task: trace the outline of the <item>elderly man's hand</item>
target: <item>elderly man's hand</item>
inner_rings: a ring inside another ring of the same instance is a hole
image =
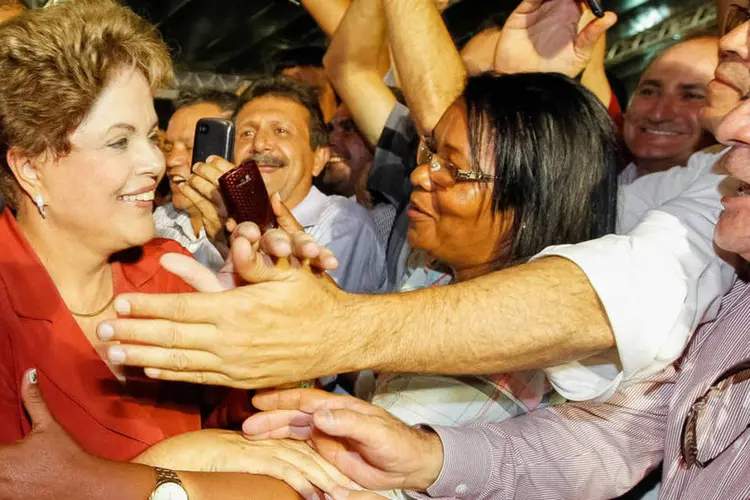
[[[253,402],[256,407],[265,411],[249,418],[243,425],[243,431],[249,440],[283,439],[292,438],[311,442],[320,455],[349,477],[364,487],[375,490],[406,489],[425,490],[434,483],[442,470],[443,452],[440,438],[435,434],[409,427],[382,409],[352,397],[335,395],[315,390],[298,389],[256,395]]]
[[[247,388],[272,387],[360,369],[352,363],[359,363],[367,349],[366,340],[355,335],[349,340],[342,339],[341,333],[322,332],[319,328],[301,328],[301,319],[314,317],[346,323],[339,306],[354,298],[340,290],[325,273],[315,274],[302,267],[269,265],[264,254],[255,250],[249,238],[238,236],[232,246],[233,272],[244,282],[257,284],[224,291],[226,284],[193,278],[193,285],[207,293],[162,295],[139,294],[119,296],[114,307],[123,319],[107,321],[99,325],[97,332],[102,341],[118,340],[123,343],[109,347],[108,354],[112,363],[145,367],[147,375],[155,378]],[[201,266],[184,257],[176,267],[187,263],[187,268],[175,269],[173,261],[166,266],[183,277]],[[278,233],[277,237],[286,237],[288,248],[299,246],[285,233]],[[348,356],[348,349],[357,351],[359,356]],[[347,349],[342,351],[337,345],[345,341]]]
[[[581,0],[524,0],[511,14],[504,26],[497,46],[495,58],[495,70],[501,73],[546,72],[558,72],[573,78],[581,73],[588,64],[597,41],[617,20],[616,14],[606,11],[604,18],[595,18],[589,22],[581,25],[582,16],[587,15],[587,8],[583,8]]]

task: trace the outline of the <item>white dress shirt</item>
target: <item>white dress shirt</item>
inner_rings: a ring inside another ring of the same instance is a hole
[[[632,161],[618,176],[618,184],[621,186],[632,184],[638,177],[637,167]]]
[[[156,226],[156,236],[163,238],[175,240],[192,253],[196,260],[213,271],[218,272],[223,266],[225,261],[221,254],[215,247],[208,238],[203,227],[196,238],[189,216],[186,212],[175,209],[172,203],[158,207],[153,214]]]
[[[378,237],[373,220],[365,208],[342,196],[327,196],[313,186],[305,199],[290,211],[307,233],[315,237],[318,243],[330,249],[339,261],[339,268],[329,273],[342,289],[354,293],[375,293],[383,291],[386,283],[385,252],[383,245]]]
[[[721,298],[730,288],[735,276],[733,269],[715,254],[713,244],[714,227],[723,208],[720,202],[722,188],[727,188],[726,176],[713,170],[714,165],[724,152],[712,147],[710,151],[692,154],[687,166],[644,176],[621,188],[618,195],[618,234],[575,245],[562,245],[546,249],[534,259],[554,255],[572,260],[584,271],[597,293],[611,324],[617,345],[609,352],[546,370],[551,383],[562,396],[571,400],[607,399],[620,387],[665,368],[680,356],[692,333],[700,323],[715,316]]]

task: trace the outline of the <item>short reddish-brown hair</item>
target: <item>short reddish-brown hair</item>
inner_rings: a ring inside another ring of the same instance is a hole
[[[18,147],[32,157],[48,152],[58,155],[68,154],[70,148],[69,137],[90,111],[100,94],[117,70],[125,67],[134,68],[142,72],[154,90],[170,83],[173,77],[173,68],[167,48],[153,25],[113,0],[77,0],[43,9],[26,10],[23,14],[0,25],[0,190],[10,205],[15,207],[16,182],[7,164],[7,154],[10,148]]]

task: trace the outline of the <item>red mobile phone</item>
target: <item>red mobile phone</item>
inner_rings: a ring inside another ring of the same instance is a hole
[[[595,15],[600,18],[604,16],[604,10],[602,6],[601,0],[585,0],[587,4],[594,14]]]
[[[278,227],[278,222],[271,206],[268,193],[260,171],[255,161],[247,160],[237,167],[222,175],[218,180],[221,194],[229,215],[238,223],[249,221],[255,222],[263,233],[269,229]]]
[[[231,162],[233,157],[235,134],[234,125],[231,120],[215,118],[206,118],[198,120],[195,130],[192,160],[192,166],[199,162],[205,162],[209,156],[217,156]]]

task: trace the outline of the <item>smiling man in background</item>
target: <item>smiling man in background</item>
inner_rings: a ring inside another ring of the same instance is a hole
[[[713,137],[701,127],[699,112],[706,103],[707,86],[712,79],[718,63],[718,40],[712,37],[702,37],[680,43],[670,48],[652,62],[644,72],[624,117],[624,140],[633,160],[620,175],[620,184],[629,184],[641,176],[671,168],[678,165],[686,165],[690,155],[713,143]]]
[[[200,212],[192,202],[178,188],[191,176],[192,156],[196,125],[201,118],[230,118],[239,102],[239,98],[232,93],[210,90],[201,92],[193,91],[182,92],[175,104],[176,111],[170,119],[166,134],[166,151],[167,175],[172,193],[172,202],[157,208],[154,214],[157,236],[177,241],[190,252],[201,263],[214,271],[220,270],[224,264],[224,257],[211,241],[212,234],[207,235]]]

